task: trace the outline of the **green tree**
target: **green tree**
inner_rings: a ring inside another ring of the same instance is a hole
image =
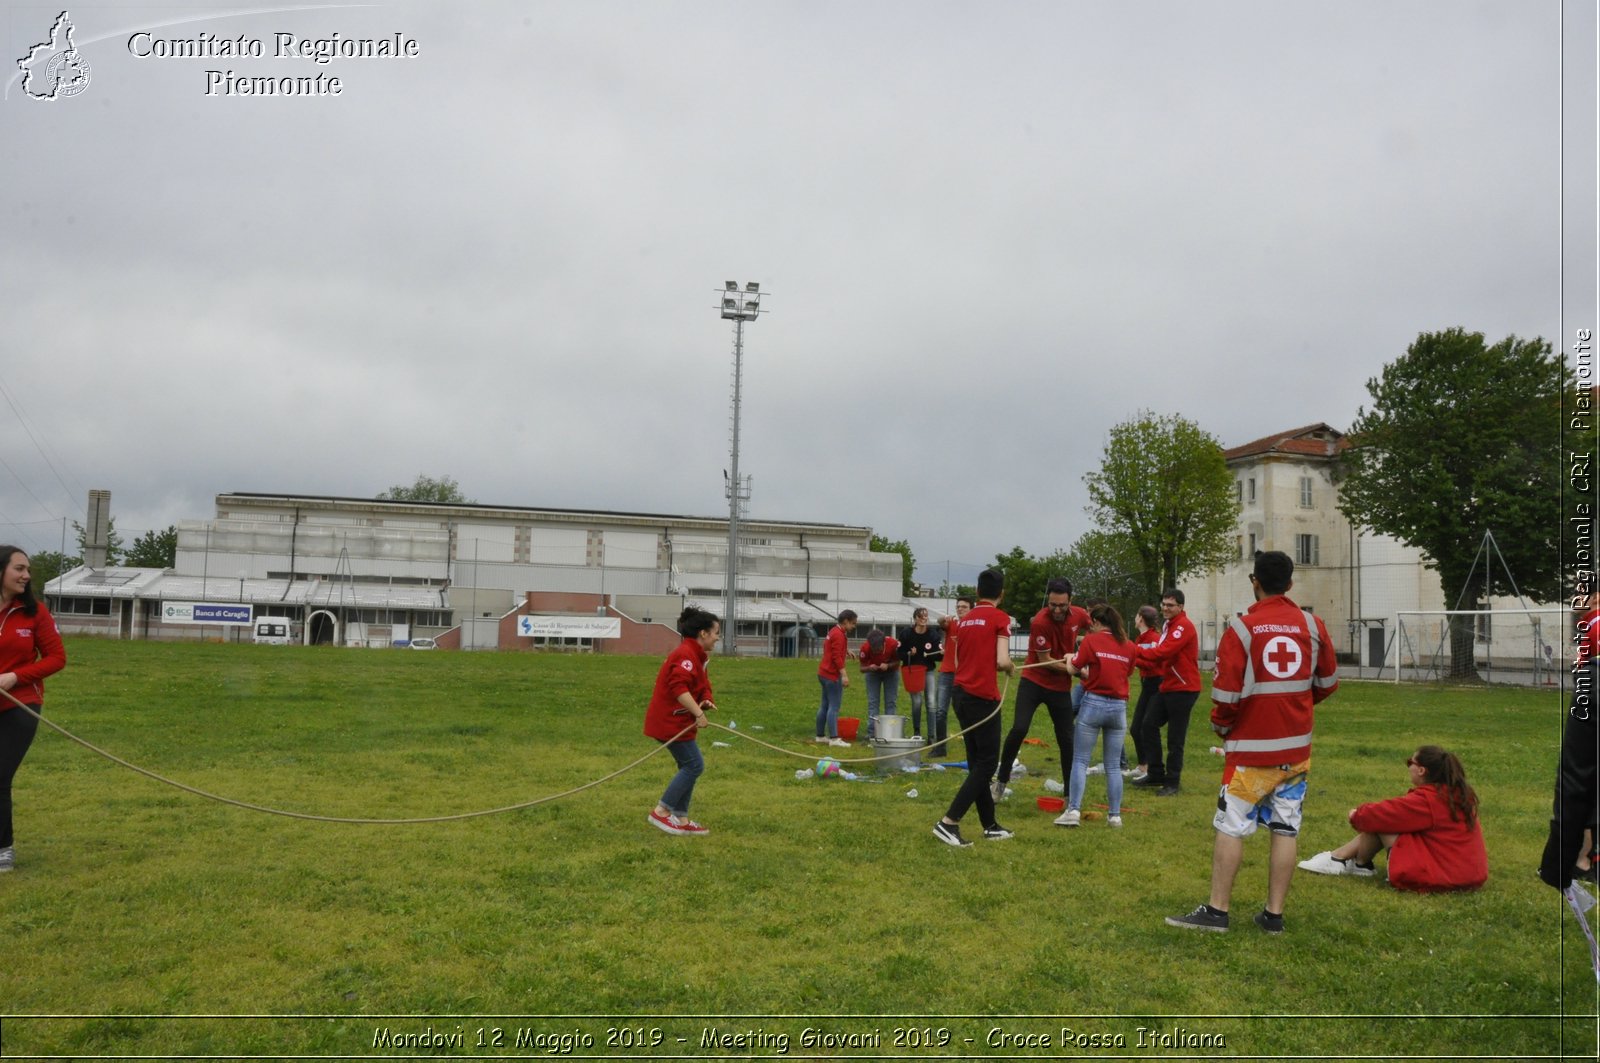
[[[56,551],[43,551],[29,555],[31,583],[36,598],[42,598],[49,582],[61,574],[80,566],[82,562],[80,557],[66,555]]]
[[[915,587],[913,575],[915,567],[915,556],[907,541],[903,539],[892,541],[875,533],[870,536],[869,549],[874,552],[899,553],[903,559],[902,582],[902,594],[908,597],[914,595]]]
[[[115,517],[107,517],[107,544],[106,567],[115,567],[122,564],[123,547],[124,543],[122,536],[115,530]],[[79,558],[85,556],[86,552],[88,534],[86,529],[75,520],[71,523],[75,531]]]
[[[1099,470],[1083,476],[1091,499],[1086,510],[1103,531],[1122,536],[1133,548],[1139,559],[1145,598],[1155,600],[1165,583],[1175,583],[1188,573],[1203,573],[1224,564],[1235,555],[1234,537],[1240,508],[1218,440],[1180,415],[1159,415],[1143,410],[1135,418],[1112,427]]]
[[[412,485],[394,485],[375,496],[382,500],[439,502],[471,505],[476,500],[466,498],[456,480],[447,475],[436,479],[426,475],[419,475]]]
[[[136,537],[132,546],[124,555],[123,564],[133,567],[158,568],[166,569],[175,567],[177,544],[177,533],[174,525],[170,525],[167,529],[160,531],[152,530]]]
[[[1134,543],[1124,534],[1094,530],[1081,535],[1063,557],[1062,567],[1074,584],[1076,602],[1080,603],[1094,597],[1103,597],[1116,607],[1131,629],[1132,612],[1147,601],[1143,593],[1145,584],[1143,563]]]
[[[1419,335],[1404,354],[1367,383],[1373,406],[1360,408],[1339,463],[1340,508],[1353,523],[1392,536],[1424,552],[1439,576],[1445,601],[1453,607],[1475,608],[1481,588],[1467,585],[1487,531],[1491,531],[1517,588],[1530,597],[1552,601],[1562,596],[1559,557],[1562,399],[1576,384],[1571,370],[1545,340],[1508,337],[1490,347],[1482,334],[1455,328]],[[1473,675],[1473,633],[1470,618],[1459,618],[1452,624],[1452,675]]]

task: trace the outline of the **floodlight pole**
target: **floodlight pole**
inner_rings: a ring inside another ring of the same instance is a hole
[[[723,625],[723,655],[731,657],[735,655],[737,630],[736,589],[738,569],[738,528],[741,504],[748,496],[739,470],[743,327],[747,321],[754,321],[760,312],[760,290],[758,282],[750,282],[741,287],[736,281],[726,281],[721,294],[721,318],[735,323],[730,467],[726,486],[729,502],[727,563]]]

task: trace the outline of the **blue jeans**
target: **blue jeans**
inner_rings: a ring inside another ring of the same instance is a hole
[[[692,740],[666,743],[679,769],[667,786],[660,800],[661,804],[680,818],[687,817],[695,783],[704,770],[704,759],[697,742]]]
[[[884,714],[896,714],[898,687],[898,673],[892,672],[863,672],[866,691],[867,707],[867,734],[870,739],[876,737],[875,718],[879,714],[880,700],[884,703]]]
[[[1087,779],[1087,771],[1097,735],[1104,733],[1104,763],[1108,794],[1108,815],[1121,815],[1123,780],[1119,768],[1126,730],[1126,701],[1087,692],[1082,699],[1076,722],[1076,730],[1070,776],[1068,807],[1080,810]]]
[[[838,679],[831,680],[818,675],[821,688],[821,702],[816,719],[815,729],[817,737],[838,738],[838,722],[842,701],[842,682]]]
[[[948,734],[947,722],[954,691],[954,672],[949,672],[930,673],[930,695],[928,703],[928,718],[927,739],[930,745],[929,755],[942,757],[947,753],[946,745]]]

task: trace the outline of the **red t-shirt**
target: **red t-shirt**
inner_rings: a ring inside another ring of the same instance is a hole
[[[948,616],[941,619],[940,624],[944,637],[944,653],[940,661],[938,670],[942,673],[953,673],[956,668],[956,657],[954,637],[954,626],[956,622],[956,617]]]
[[[888,671],[896,670],[900,667],[899,654],[899,643],[893,636],[885,636],[881,652],[874,654],[871,649],[870,641],[863,641],[858,650],[857,655],[861,665],[889,665]]]
[[[1076,649],[1076,641],[1080,628],[1077,624],[1077,614],[1083,614],[1083,629],[1088,625],[1087,612],[1078,607],[1070,607],[1066,620],[1056,623],[1047,607],[1039,611],[1030,621],[1029,648],[1025,664],[1035,664],[1048,658],[1058,660],[1071,659]],[[1026,670],[1024,677],[1044,689],[1063,692],[1071,690],[1072,678],[1071,674],[1046,667],[1039,667]]]
[[[712,692],[706,668],[707,654],[695,638],[685,638],[676,649],[669,654],[659,671],[644,722],[644,734],[660,741],[672,741],[686,726],[691,729],[676,741],[694,741],[697,735],[692,715],[685,711],[678,700],[680,693],[688,692],[697,703],[712,700]]]
[[[953,636],[958,655],[954,681],[956,686],[971,695],[984,700],[995,701],[1000,697],[996,669],[997,655],[996,642],[1009,637],[1011,618],[992,604],[980,603],[957,622]]]
[[[1128,697],[1128,680],[1133,667],[1131,643],[1117,641],[1109,631],[1099,631],[1086,634],[1073,661],[1075,667],[1089,670],[1083,681],[1087,692],[1118,700],[1126,701]]]

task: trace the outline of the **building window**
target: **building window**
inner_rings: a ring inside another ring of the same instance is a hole
[[[1258,549],[1258,541],[1256,533],[1250,533],[1248,540],[1248,550],[1247,557],[1253,559]]]
[[[1252,504],[1256,502],[1256,479],[1252,477],[1247,480],[1247,501]]]
[[[1245,541],[1244,536],[1236,536],[1236,552],[1239,560],[1243,560],[1246,558],[1245,549]]]
[[[1313,481],[1312,477],[1306,476],[1300,477],[1300,508],[1313,508]]]
[[[1296,536],[1296,564],[1306,566],[1314,566],[1319,564],[1319,536],[1312,534],[1301,534]]]
[[[1239,503],[1243,503],[1243,481],[1236,481],[1236,499]]]

